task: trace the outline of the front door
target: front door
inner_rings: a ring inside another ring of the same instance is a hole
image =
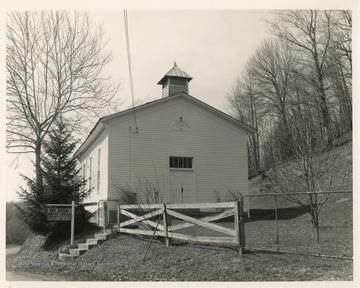
[[[196,203],[196,198],[194,186],[194,170],[170,170],[170,190],[171,196],[170,194],[171,203]]]

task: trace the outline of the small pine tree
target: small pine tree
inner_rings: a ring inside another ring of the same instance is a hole
[[[19,197],[26,203],[26,209],[19,208],[21,217],[33,232],[43,234],[50,234],[58,236],[67,236],[70,232],[70,222],[48,222],[46,212],[46,204],[70,204],[72,200],[77,203],[81,202],[87,197],[90,192],[84,189],[85,180],[80,177],[80,169],[77,169],[77,161],[73,155],[76,144],[64,121],[59,121],[49,135],[49,140],[44,143],[44,158],[42,162],[42,167],[43,183],[41,187],[36,183],[36,179],[31,179],[23,175],[23,177],[27,182],[27,189],[20,187]],[[76,207],[75,222],[75,227],[77,232],[88,225],[89,213],[81,206]]]

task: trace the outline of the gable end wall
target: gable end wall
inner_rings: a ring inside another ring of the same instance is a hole
[[[129,185],[133,187],[139,186],[139,181],[149,181],[160,189],[163,194],[162,200],[169,203],[169,185],[170,179],[169,156],[187,156],[194,157],[196,196],[196,202],[214,202],[219,200],[224,201],[230,198],[229,191],[240,192],[244,195],[248,192],[247,149],[247,135],[244,130],[203,108],[183,98],[178,98],[136,113],[139,133],[135,133],[133,116],[129,114],[117,120],[113,120],[109,125],[109,197],[119,197],[119,192],[116,186],[125,187]],[[173,126],[181,117],[190,128],[186,131],[176,131]]]

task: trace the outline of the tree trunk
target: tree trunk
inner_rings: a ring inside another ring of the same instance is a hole
[[[318,79],[319,83],[319,96],[321,102],[320,105],[320,109],[326,131],[328,135],[328,147],[332,147],[333,141],[333,133],[332,128],[330,115],[328,107],[326,100],[326,96],[324,87],[323,82],[321,77],[320,75]]]
[[[313,43],[314,50],[312,52],[312,56],[314,60],[315,67],[316,73],[316,84],[319,96],[320,104],[320,110],[326,131],[328,135],[328,147],[332,147],[333,139],[333,135],[330,115],[326,99],[326,95],[324,86],[324,82],[323,69],[320,64],[319,59],[319,57],[317,49],[317,43],[315,35],[312,38],[310,35],[310,39],[312,39]]]
[[[43,185],[43,181],[41,163],[41,151],[42,145],[41,141],[37,141],[36,143],[35,152],[35,166],[36,178],[36,182],[39,187],[42,187]]]

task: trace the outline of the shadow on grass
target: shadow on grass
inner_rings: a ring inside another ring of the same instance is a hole
[[[297,206],[277,209],[277,216],[278,220],[284,220],[293,219],[303,215],[307,213],[310,209],[310,205],[306,205],[308,206]],[[250,218],[246,218],[245,221],[248,222],[260,221],[269,220],[275,220],[276,218],[276,213],[275,209],[251,209],[250,212]]]
[[[205,243],[201,243],[188,241],[184,241],[176,239],[177,240],[173,239],[171,246],[172,247],[195,247],[200,249],[209,250],[220,250],[224,251],[229,250],[237,251],[238,249],[239,248],[232,245],[215,244]],[[158,243],[165,245],[165,238],[162,236],[155,236],[151,241],[151,237],[146,236],[136,235],[127,234],[128,237],[134,239],[150,243]]]

